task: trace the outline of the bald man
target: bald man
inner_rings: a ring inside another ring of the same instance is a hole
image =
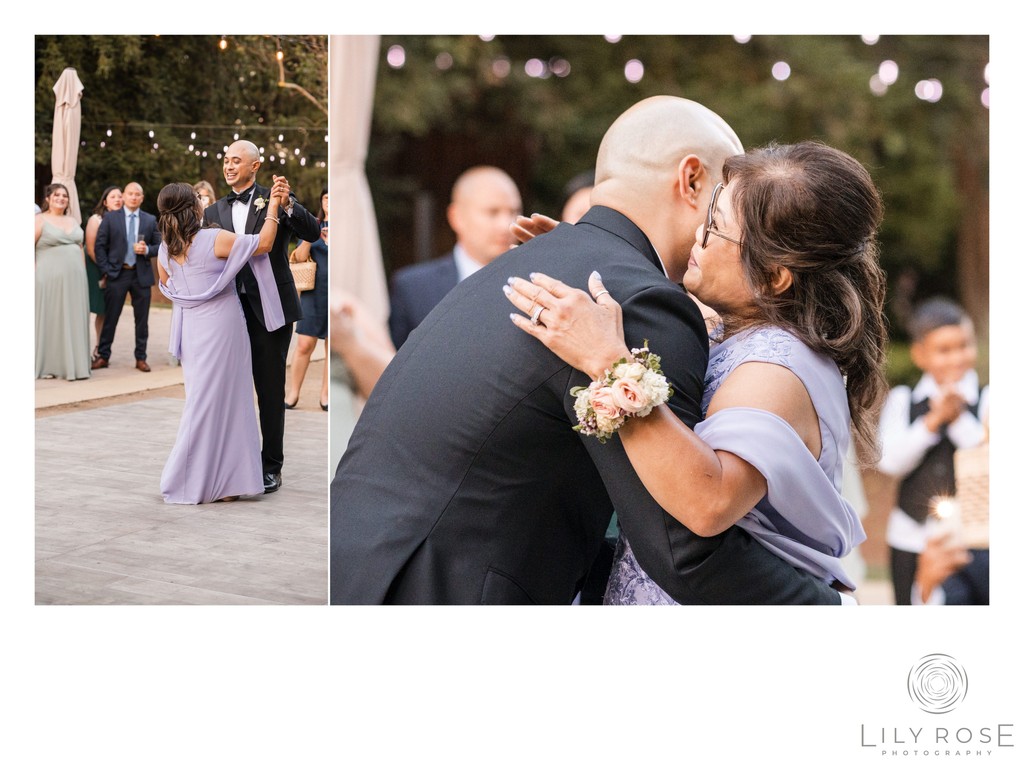
[[[282,485],[285,406],[284,402],[287,358],[294,323],[302,317],[299,298],[288,262],[289,244],[293,237],[310,242],[320,240],[320,227],[317,218],[297,202],[284,176],[275,176],[273,189],[256,183],[256,175],[263,161],[258,149],[251,141],[239,140],[229,146],[223,158],[223,175],[232,192],[205,209],[204,220],[207,225],[215,225],[232,232],[250,234],[260,231],[266,216],[266,205],[272,193],[284,196],[288,201],[281,209],[276,239],[268,255],[283,309],[285,325],[271,332],[265,326],[258,283],[249,265],[245,265],[235,279],[250,340],[253,378],[257,396],[262,442],[261,455],[265,493],[276,492]]]
[[[93,370],[109,368],[112,345],[118,322],[128,295],[131,295],[135,329],[135,366],[137,370],[148,373],[152,370],[147,361],[148,319],[151,300],[151,289],[155,281],[150,259],[157,254],[160,239],[155,216],[140,209],[145,195],[139,182],[130,182],[123,189],[123,207],[104,216],[97,232],[95,248],[97,264],[107,280],[104,290],[104,319],[98,342],[97,354],[91,365]]]
[[[412,335],[377,382],[340,463],[331,490],[331,603],[570,604],[600,549],[613,507],[643,569],[679,603],[841,603],[838,593],[779,559],[737,527],[713,537],[699,538],[662,511],[646,491],[616,438],[604,444],[575,432],[573,387],[591,382],[513,325],[501,291],[508,278],[541,271],[583,289],[595,269],[622,306],[626,342],[635,347],[649,340],[676,392],[668,405],[690,427],[699,421],[709,343],[701,313],[679,285],[725,158],[743,150],[735,134],[722,119],[699,104],[679,98],[655,97],[636,104],[613,124],[600,145],[591,208],[576,225],[565,224],[505,254],[454,288]]]
[[[517,186],[508,174],[496,167],[476,166],[461,174],[453,186],[446,219],[457,237],[452,251],[439,258],[399,269],[391,280],[389,328],[394,345],[398,349],[413,331],[454,286],[508,250],[515,243],[510,234],[510,225],[521,211],[521,199]]]

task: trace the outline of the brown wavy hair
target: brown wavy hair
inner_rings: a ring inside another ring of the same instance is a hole
[[[198,197],[191,184],[180,182],[165,185],[159,193],[157,201],[158,213],[158,228],[169,255],[173,257],[184,255],[190,246],[196,234],[203,227],[203,214]]]
[[[106,204],[107,199],[110,193],[115,190],[122,191],[120,186],[112,185],[104,189],[98,202],[91,213],[100,216],[101,219],[108,211]]]
[[[49,209],[49,197],[58,188],[63,189],[69,195],[69,203],[64,212],[63,215],[67,215],[70,208],[70,193],[67,187],[60,183],[53,183],[48,185],[44,188],[44,192],[42,204],[40,206],[40,212],[47,212]]]
[[[877,454],[876,413],[888,388],[884,374],[888,333],[884,316],[885,276],[878,259],[877,231],[883,216],[882,199],[867,170],[849,154],[815,141],[784,145],[774,144],[725,160],[724,179],[732,187],[733,205],[742,219],[741,255],[746,277],[754,291],[758,320],[723,317],[728,335],[751,324],[774,324],[790,330],[811,348],[833,359],[846,379],[847,395],[854,429],[872,455]],[[793,283],[778,296],[771,287],[780,267],[789,269]]]

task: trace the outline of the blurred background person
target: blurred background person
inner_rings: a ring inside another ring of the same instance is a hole
[[[70,380],[90,378],[89,331],[89,296],[83,247],[84,233],[77,221],[68,214],[70,196],[66,187],[60,183],[47,185],[44,192],[45,197],[35,221],[35,378],[60,377]]]
[[[330,307],[331,399],[335,404],[330,420],[330,477],[334,474],[359,415],[362,404],[368,398],[380,376],[396,353],[386,326],[372,315],[354,295],[341,292],[339,300],[333,301]]]
[[[320,224],[320,239],[314,242],[301,241],[292,254],[292,258],[298,262],[304,262],[312,258],[316,265],[314,288],[300,293],[302,317],[296,324],[297,345],[291,368],[291,375],[286,389],[285,400],[285,409],[294,409],[298,402],[302,384],[318,339],[324,340],[325,360],[330,358],[327,341],[328,321],[328,238],[329,200],[328,191],[325,187],[321,193],[317,218]],[[321,410],[328,411],[329,383],[329,364],[325,361],[319,400]]]
[[[95,315],[94,325],[95,339],[90,361],[95,361],[98,355],[98,344],[103,325],[105,308],[104,291],[106,284],[106,277],[101,271],[96,262],[95,246],[97,232],[103,217],[107,212],[120,209],[123,203],[121,189],[117,186],[108,186],[103,192],[86,224],[85,233],[85,252],[88,257],[85,261],[89,293],[89,311]]]
[[[515,243],[509,228],[521,210],[521,196],[515,183],[506,172],[494,166],[474,166],[460,175],[453,186],[446,218],[457,238],[452,252],[438,258],[399,269],[393,276],[391,286],[389,328],[394,346],[399,349],[410,334],[455,285],[491,262]]]
[[[216,197],[213,185],[204,180],[194,183],[193,188],[197,195],[201,203],[204,210],[216,201]]]
[[[567,183],[563,191],[563,202],[561,214],[561,221],[575,224],[591,207],[590,194],[595,182],[595,173],[592,169],[576,175]]]
[[[911,361],[923,373],[915,387],[897,386],[890,391],[881,414],[879,432],[882,452],[877,469],[899,480],[896,506],[890,512],[886,531],[895,604],[912,604],[911,594],[920,555],[934,532],[934,507],[937,500],[955,496],[954,451],[979,445],[986,437],[984,424],[988,408],[988,386],[981,390],[976,370],[977,350],[973,323],[959,304],[941,296],[924,301],[914,312],[909,323]],[[974,557],[987,580],[988,552],[983,551]]]

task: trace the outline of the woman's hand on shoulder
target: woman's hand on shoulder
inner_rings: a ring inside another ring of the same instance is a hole
[[[510,226],[510,231],[519,243],[524,243],[536,237],[553,230],[560,222],[537,212],[528,217],[519,214],[516,219]]]
[[[565,362],[596,380],[617,360],[630,354],[625,343],[621,307],[604,287],[599,274],[593,271],[589,280],[590,294],[541,273],[530,274],[530,281],[514,276],[503,289],[508,300],[524,314],[511,314],[510,318],[516,326],[539,340]]]

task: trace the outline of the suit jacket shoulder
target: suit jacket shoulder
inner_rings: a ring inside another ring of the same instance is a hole
[[[391,280],[389,328],[393,342],[398,349],[405,341],[409,335],[457,284],[458,276],[452,252],[427,262],[410,265],[396,271]]]

